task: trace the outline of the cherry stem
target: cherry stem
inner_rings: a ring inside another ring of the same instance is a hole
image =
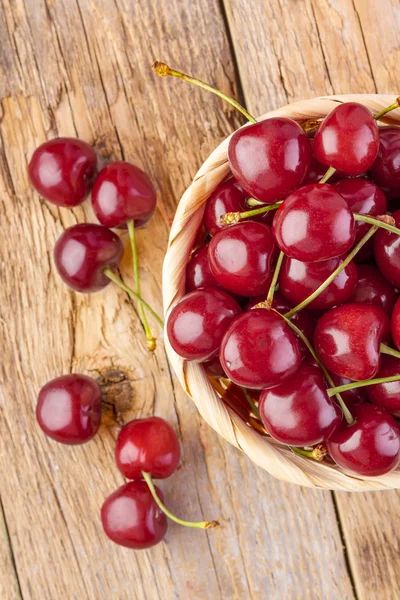
[[[152,65],[152,70],[161,77],[169,76],[173,76],[198,86],[214,94],[225,100],[240,112],[252,123],[256,123],[256,120],[245,108],[232,98],[226,94],[208,84],[198,79],[192,77],[179,71],[172,69],[164,63],[159,61],[154,61]]]
[[[400,375],[396,375],[383,378],[378,378],[356,382],[352,382],[348,384],[331,388],[327,390],[329,398],[339,392],[340,393],[350,390],[362,387],[366,387],[370,385],[374,385],[384,383],[388,383],[398,381],[400,380]]]
[[[130,220],[127,224],[132,253],[133,271],[136,293],[141,297],[139,270],[138,257],[135,236],[135,229],[134,220]],[[156,340],[152,334],[144,308],[143,304],[139,302],[139,314],[144,328],[147,341],[147,345],[150,351],[154,351],[156,348]]]
[[[311,450],[304,450],[306,449],[290,446],[289,446],[292,451],[297,454],[311,458],[319,462],[323,460],[327,453],[327,449],[324,445],[320,444]]]
[[[172,514],[168,509],[163,503],[157,494],[150,474],[142,471],[142,475],[148,486],[153,498],[158,506],[162,511],[165,515],[173,521],[179,524],[184,526],[193,528],[206,529],[218,527],[220,525],[219,521],[200,522],[196,522],[186,521],[179,518]]]
[[[398,97],[394,103],[383,109],[374,116],[374,120],[378,120],[382,117],[389,112],[398,108],[399,108],[400,104],[400,97]]]
[[[255,403],[251,397],[247,389],[246,388],[242,388],[244,394],[251,408],[254,415],[260,420],[262,420],[261,419],[258,408],[257,407]]]
[[[261,206],[265,207],[266,206],[264,202],[263,202],[251,197],[246,200],[246,204],[251,207],[257,207]]]
[[[150,314],[154,317],[162,328],[164,327],[164,322],[146,301],[142,299],[140,295],[135,292],[130,288],[124,284],[122,280],[109,268],[106,268],[103,272],[106,276],[128,294],[131,298],[136,300],[148,310]]]
[[[322,178],[318,183],[321,184],[326,183],[331,176],[336,172],[336,169],[331,166],[327,169],[327,170]]]
[[[353,259],[362,247],[372,236],[379,227],[375,225],[369,229],[369,230],[357,244],[342,262],[320,286],[316,290],[300,303],[284,315],[288,318],[290,318],[295,314],[304,308],[324,291],[340,273]]]
[[[384,215],[377,217],[372,217],[365,215],[353,213],[355,220],[358,221],[368,223],[387,230],[400,236],[400,229],[393,226],[395,222],[394,218],[389,215]]]
[[[390,347],[385,344],[381,343],[380,348],[380,352],[397,358],[400,358],[400,352]]]
[[[271,282],[266,301],[266,309],[270,309],[272,306],[275,290],[278,280],[283,260],[285,255],[282,251],[280,251]]]
[[[229,212],[224,214],[219,217],[218,221],[222,224],[226,225],[230,225],[235,224],[242,220],[266,213],[270,211],[275,210],[282,204],[282,200],[270,205],[264,205],[260,208],[242,212]]]

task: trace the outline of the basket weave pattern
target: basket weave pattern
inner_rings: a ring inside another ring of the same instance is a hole
[[[174,370],[184,389],[193,400],[202,416],[211,427],[229,442],[246,453],[253,462],[266,470],[276,478],[309,487],[350,491],[361,491],[400,488],[400,467],[394,472],[375,478],[363,478],[348,474],[338,466],[316,461],[293,453],[288,447],[270,438],[262,435],[242,421],[233,411],[226,407],[213,388],[201,365],[183,360],[172,350],[165,332],[165,342],[168,356]],[[203,217],[205,203],[211,193],[229,173],[227,154],[229,137],[221,143],[200,168],[193,181],[180,200],[170,233],[168,248],[163,267],[163,296],[165,315],[184,294],[186,265],[199,227]],[[285,116],[300,121],[323,118],[340,102],[356,101],[362,103],[375,114],[395,101],[395,97],[390,95],[344,95],[317,98],[294,103],[265,114],[260,120],[276,116]],[[384,122],[388,124],[400,124],[400,108],[385,117]]]

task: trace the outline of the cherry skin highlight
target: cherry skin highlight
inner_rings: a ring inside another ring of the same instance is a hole
[[[398,417],[400,416],[400,381],[394,381],[385,383],[369,385],[365,388],[368,398],[372,403],[382,407],[392,414]],[[381,366],[377,374],[377,378],[384,378],[394,376],[400,376],[400,359],[389,355],[383,355],[381,361]]]
[[[103,528],[106,534],[114,543],[133,549],[145,549],[154,546],[164,538],[168,528],[167,517],[156,504],[147,485],[144,481],[131,481],[119,488],[106,499],[101,509],[101,517]],[[163,496],[160,490],[156,487],[157,494],[163,502]]]
[[[137,167],[127,162],[118,161],[110,164],[102,169],[95,180],[92,192],[92,205],[97,218],[102,225],[112,228],[124,226],[128,221],[134,220],[135,228],[144,225],[153,215],[156,204],[156,192],[147,174]]]
[[[170,344],[176,353],[187,360],[201,362],[208,361],[218,356],[220,345],[224,334],[235,317],[241,313],[241,309],[237,302],[224,291],[211,288],[207,288],[192,292],[183,297],[172,309],[167,322],[167,333]]]
[[[226,332],[221,344],[220,357],[222,366],[229,379],[240,386],[253,389],[261,389],[278,384],[295,373],[301,363],[301,354],[298,341],[284,320],[276,313],[263,309],[252,309],[235,319]]]
[[[219,284],[218,284],[211,271],[208,256],[208,245],[204,245],[197,249],[191,256],[186,268],[186,294],[197,289],[207,287],[220,288]]]
[[[399,464],[400,432],[395,420],[383,408],[366,403],[353,407],[352,412],[355,419],[354,424],[350,425],[343,421],[339,427],[330,437],[327,441],[327,448],[330,455],[338,465],[359,475],[366,476],[378,476],[390,472]]]
[[[48,141],[39,146],[33,154],[28,166],[28,173],[30,181],[37,192],[45,199],[58,206],[65,207],[73,207],[82,203],[88,195],[96,169],[97,158],[94,149],[84,141],[74,138],[58,138]]]
[[[392,233],[384,229],[380,229],[375,233],[373,238],[374,244],[374,255],[377,266],[381,272],[391,283],[397,287],[400,287],[400,237],[396,233]],[[395,226],[400,227],[400,210],[396,210],[392,215],[395,220]]]
[[[277,200],[284,198],[301,184],[309,169],[312,155],[311,145],[307,135],[295,121],[282,117],[277,117],[264,120],[258,123],[249,125],[240,129],[233,134],[229,143],[228,156],[232,174],[241,186],[249,195],[266,203],[272,203]]]
[[[89,293],[96,292],[104,288],[110,283],[110,279],[103,272],[105,268],[116,269],[121,261],[124,250],[122,242],[117,235],[105,227],[94,224],[79,224],[66,229],[57,241],[54,250],[54,259],[57,270],[63,281],[70,287],[78,292]]]
[[[59,377],[50,381],[40,389],[36,411],[37,422],[45,434],[56,441],[64,444],[73,445],[86,443],[94,437],[99,428],[101,417],[101,407],[102,393],[99,384],[92,378],[79,374],[71,374]]]
[[[400,350],[400,298],[396,302],[392,315],[391,326],[392,339],[397,348]]]
[[[377,156],[379,147],[379,132],[377,124],[369,110],[363,105],[351,102],[338,105],[324,120],[315,135],[313,148],[316,159],[321,163],[339,170],[348,175],[355,176],[365,173],[373,164]]]
[[[304,262],[313,262],[331,259],[347,252],[353,245],[355,238],[355,223],[353,215],[346,202],[336,191],[334,187],[328,184],[313,184],[301,188],[292,193],[280,206],[276,212],[273,223],[273,234],[278,247],[288,256]]]
[[[400,127],[385,127],[380,129],[380,137],[378,154],[375,161],[370,170],[370,174],[374,182],[378,185],[390,191],[398,192],[400,185]]]
[[[389,316],[391,315],[396,301],[397,296],[395,290],[391,284],[382,276],[377,268],[371,265],[357,265],[358,281],[355,290],[353,301],[376,305],[381,307]]]

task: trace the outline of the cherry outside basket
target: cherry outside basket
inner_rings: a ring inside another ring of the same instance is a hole
[[[348,474],[340,467],[323,462],[318,462],[294,453],[286,446],[258,432],[247,424],[224,404],[212,386],[201,364],[186,362],[172,350],[165,332],[165,343],[169,359],[182,386],[195,403],[200,413],[207,423],[226,440],[247,454],[252,461],[279,479],[309,487],[350,491],[363,491],[400,488],[400,468],[383,476],[368,478]],[[213,191],[229,173],[227,155],[229,136],[214,151],[200,168],[193,181],[180,200],[172,226],[163,269],[163,296],[164,310],[166,317],[173,306],[183,296],[185,287],[185,270],[197,232],[201,224],[206,200]],[[293,103],[263,115],[259,120],[277,116],[286,116],[298,121],[323,118],[340,103],[354,101],[361,103],[367,107],[375,114],[395,101],[396,97],[389,95],[341,95],[322,97]],[[400,108],[388,114],[383,120],[385,124],[400,124]]]

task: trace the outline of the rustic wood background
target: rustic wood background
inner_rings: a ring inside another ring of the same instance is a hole
[[[200,77],[244,101],[251,113],[260,114],[293,100],[334,93],[400,93],[400,9],[398,0],[133,0],[1,0],[0,5],[0,220],[2,237],[0,255],[0,346],[2,350],[0,404],[0,600],[99,600],[324,599],[398,599],[400,538],[398,530],[399,492],[352,494],[311,491],[276,481],[219,438],[199,417],[169,369],[161,342],[154,356],[148,356],[136,308],[120,290],[111,288],[90,297],[72,293],[59,281],[52,263],[53,243],[65,227],[92,217],[90,203],[70,211],[43,202],[28,185],[26,165],[36,145],[57,135],[78,136],[95,145],[102,164],[122,157],[144,168],[156,182],[159,198],[156,217],[138,236],[143,292],[161,312],[160,273],[169,227],[177,202],[203,160],[218,143],[242,122],[234,110],[215,98],[176,80],[160,80],[149,69],[155,57]],[[103,536],[98,511],[105,496],[123,482],[113,463],[113,446],[120,424],[138,416],[156,413],[174,423],[184,446],[181,471],[162,485],[172,510],[191,519],[222,517],[223,527],[211,532],[192,531],[171,524],[166,542],[149,551],[135,552],[114,545]],[[98,376],[105,393],[105,416],[100,435],[88,445],[69,449],[47,440],[35,425],[34,410],[38,390],[49,378],[72,371]],[[126,257],[124,270],[128,279],[130,256]]]

